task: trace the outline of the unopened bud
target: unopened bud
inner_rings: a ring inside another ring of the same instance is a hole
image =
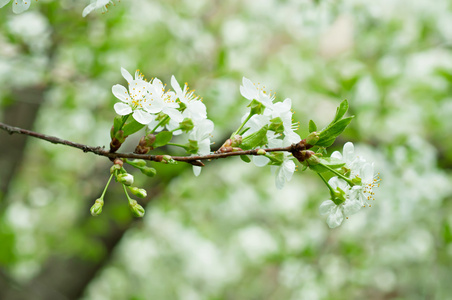
[[[313,133],[310,133],[306,139],[306,143],[313,146],[314,145],[318,142],[320,138],[319,133],[315,132],[311,132]]]
[[[134,178],[131,174],[125,173],[121,174],[120,173],[117,177],[117,181],[125,185],[129,186],[133,184]]]
[[[145,211],[143,207],[142,206],[138,204],[136,200],[132,200],[129,202],[129,206],[132,212],[135,217],[143,217],[145,215]]]
[[[147,194],[146,190],[136,187],[129,187],[129,189],[131,192],[133,194],[141,198],[145,198],[147,195]]]
[[[141,159],[136,159],[132,161],[131,161],[134,165],[138,167],[142,167],[146,166],[146,161]]]
[[[266,155],[266,151],[263,149],[258,149],[257,154],[260,155]]]
[[[104,205],[104,202],[102,198],[100,198],[96,200],[94,205],[90,208],[90,212],[92,216],[97,216],[101,214],[103,205]]]
[[[119,165],[121,168],[123,165],[123,160],[119,159],[121,158],[117,158],[114,160],[114,164],[117,165]]]
[[[154,168],[148,167],[142,167],[144,168],[140,168],[141,172],[146,175],[150,177],[152,177],[156,175],[156,170]]]
[[[146,146],[151,147],[155,141],[156,140],[156,136],[154,134],[150,133],[148,133],[144,138],[145,143],[144,146]]]
[[[110,174],[116,173],[115,172],[115,171],[120,170],[122,166],[119,166],[121,165],[115,163],[110,169]]]
[[[170,155],[163,155],[162,157],[162,161],[168,164],[174,164],[175,162]]]
[[[308,164],[311,165],[316,165],[320,163],[320,159],[315,155],[311,155],[307,160]],[[313,151],[308,151],[311,152]]]

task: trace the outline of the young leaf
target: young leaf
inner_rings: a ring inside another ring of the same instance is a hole
[[[340,104],[338,108],[337,109],[335,117],[332,123],[334,123],[339,120],[344,116],[347,111],[349,107],[348,102],[347,100],[343,100]]]
[[[317,131],[317,127],[314,121],[312,120],[310,120],[309,123],[309,132],[311,133],[315,131]]]
[[[122,124],[123,118],[122,116],[116,116],[114,119],[114,124],[113,122],[114,129],[114,133],[116,133],[119,129]]]
[[[153,145],[154,148],[161,147],[165,145],[171,140],[173,135],[172,132],[168,131],[163,131],[156,135],[156,137],[155,141]]]
[[[124,125],[123,128],[125,138],[126,137],[138,131],[144,127],[145,125],[142,124],[138,122],[134,119],[132,117],[132,120]]]
[[[267,139],[266,135],[268,130],[268,125],[265,125],[265,126],[256,132],[255,132],[244,138],[243,139],[241,145],[240,143],[240,147],[244,150],[249,150],[259,146],[265,145],[267,143]]]
[[[341,120],[331,124],[326,128],[322,131],[320,133],[319,140],[316,144],[316,146],[324,147],[328,147],[332,145],[335,140],[345,129],[349,124],[353,118],[353,116]]]
[[[241,160],[247,163],[250,163],[251,162],[250,158],[246,155],[240,155]]]

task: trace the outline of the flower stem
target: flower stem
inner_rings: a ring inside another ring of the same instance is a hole
[[[342,174],[328,166],[322,163],[318,163],[321,165],[326,168],[333,173],[344,180],[352,186],[356,185],[351,181],[353,180],[351,180]]]
[[[335,193],[333,189],[325,179],[320,173],[317,173],[325,184],[326,184],[330,192],[332,200],[333,199],[335,198]]]
[[[167,116],[161,120],[156,126],[155,128],[150,131],[150,133],[154,133],[158,128],[159,127],[171,117]]]
[[[185,145],[174,143],[167,143],[167,145],[180,147],[186,149],[187,149],[187,146]]]
[[[126,185],[122,184],[123,186],[123,188],[129,203],[129,205],[132,200],[128,194],[126,187]]]
[[[244,126],[250,119],[253,115],[250,113],[248,116],[236,131],[232,134],[230,138],[232,138],[240,132]]]
[[[109,185],[114,174],[111,174],[111,175],[106,185],[100,198],[103,199]]]

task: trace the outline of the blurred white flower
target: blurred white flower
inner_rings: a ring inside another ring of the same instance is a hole
[[[82,13],[82,16],[85,17],[94,10],[97,9],[101,9],[103,13],[107,11],[108,6],[113,3],[111,0],[94,0],[87,6],[85,8]]]
[[[17,14],[21,13],[25,11],[30,7],[31,1],[32,0],[13,0],[13,12]],[[12,0],[0,0],[0,8],[4,6],[10,2]]]

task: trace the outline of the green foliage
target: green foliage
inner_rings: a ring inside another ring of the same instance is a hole
[[[266,135],[268,130],[268,125],[266,125],[257,131],[243,138],[241,145],[240,143],[240,148],[244,149],[242,150],[247,150],[256,148],[267,143],[267,139]]]
[[[173,136],[172,132],[166,131],[162,131],[156,135],[155,142],[153,143],[153,147],[156,148],[164,146],[168,144],[171,140]]]

